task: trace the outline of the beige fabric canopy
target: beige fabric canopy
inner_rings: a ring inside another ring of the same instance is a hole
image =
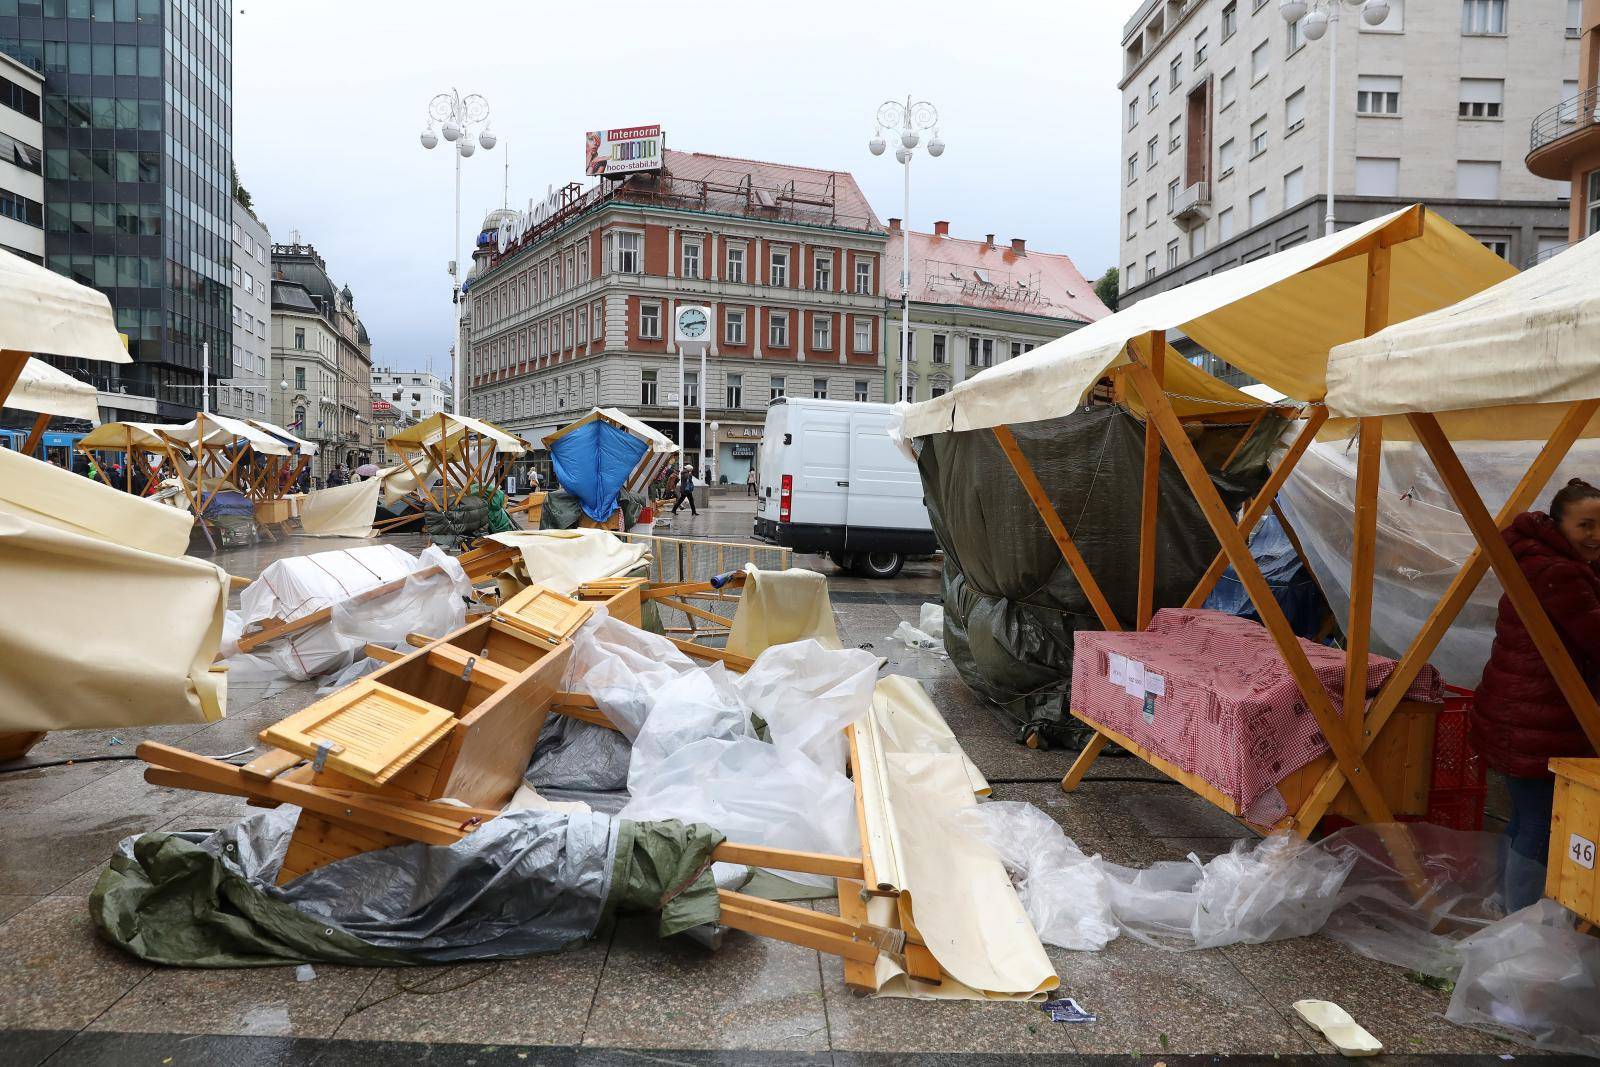
[[[1600,235],[1595,235],[1526,271],[1442,309],[1391,326],[1370,337],[1338,346],[1330,353],[1327,366],[1327,405],[1332,416],[1377,416],[1417,411],[1442,412],[1523,404],[1547,404],[1600,397]]]
[[[257,454],[284,456],[290,455],[288,447],[284,442],[244,421],[212,413],[208,413],[182,425],[160,428],[166,435],[189,446],[192,451],[200,436],[203,423],[205,444],[212,446],[217,446],[236,438],[246,439]]]
[[[404,428],[390,435],[385,443],[393,451],[410,451],[438,447],[443,443],[452,453],[469,431],[493,442],[497,453],[522,454],[526,450],[519,439],[486,422],[468,417],[441,412],[430,416],[413,426]]]
[[[0,350],[35,353],[123,363],[132,361],[117,329],[109,300],[101,293],[11,253],[0,251]]]
[[[1329,350],[1364,333],[1366,259],[1359,253],[1376,238],[1392,244],[1389,320],[1402,321],[1446,307],[1513,275],[1513,268],[1474,239],[1432,212],[1416,205],[1159,294],[971,378],[943,396],[911,407],[905,414],[907,437],[1044,420],[1072,413],[1101,376],[1130,360],[1125,350],[1131,345],[1143,353],[1150,334],[1177,330],[1240,369],[1296,400],[1322,400]],[[1187,393],[1191,368],[1182,360],[1168,360],[1168,392]]]
[[[315,443],[300,438],[282,427],[264,420],[252,418],[245,420],[250,425],[282,441],[286,444],[298,450],[299,454],[307,456],[315,456],[319,450],[319,446]]]
[[[98,426],[78,442],[80,450],[137,451],[164,453],[167,444],[158,432],[171,433],[176,427],[172,425],[135,422],[111,422]]]
[[[2,406],[44,414],[84,420],[94,424],[100,422],[96,388],[88,383],[80,381],[37,358],[27,360],[10,394],[4,398]]]

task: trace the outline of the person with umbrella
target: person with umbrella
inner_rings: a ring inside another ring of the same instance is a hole
[[[356,468],[353,475],[360,480],[365,480],[377,476],[379,469],[375,464],[367,463]]]

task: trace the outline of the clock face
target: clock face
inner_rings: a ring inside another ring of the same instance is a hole
[[[696,339],[704,335],[707,329],[707,318],[704,312],[698,309],[692,308],[683,312],[679,318],[679,332],[687,338]]]

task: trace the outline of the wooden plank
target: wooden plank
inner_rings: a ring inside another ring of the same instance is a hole
[[[818,920],[834,918],[808,909],[766,901],[723,890],[719,892],[722,925],[834,955],[869,963],[874,962],[881,951],[876,945],[841,932]]]
[[[994,435],[1067,563],[1105,630],[1118,632],[1123,628],[1090,569],[1052,504],[1031,465],[1022,452],[1009,427],[1000,426],[993,429]]]
[[[861,880],[864,876],[863,863],[859,858],[781,849],[772,847],[725,842],[713,851],[712,858],[718,861],[839,878]]]
[[[1367,741],[1380,732],[1476,588],[1489,566],[1480,546],[1474,548],[1368,708],[1364,736]],[[1496,516],[1496,527],[1503,530],[1515,516],[1529,509],[1592,418],[1600,411],[1600,399],[1576,402],[1571,405]],[[1335,765],[1329,768],[1295,818],[1295,831],[1304,837],[1321,819],[1344,782],[1342,771]]]
[[[1079,786],[1087,771],[1099,756],[1108,742],[1109,737],[1097,727],[1094,733],[1076,758],[1061,782],[1062,792],[1073,792]]]
[[[1157,563],[1156,544],[1159,499],[1161,439],[1157,428],[1147,418],[1144,437],[1137,586],[1136,630],[1147,629],[1154,610],[1154,595]],[[1167,348],[1164,331],[1152,331],[1148,336],[1151,350],[1148,363],[1149,370],[1158,388],[1163,388]]]
[[[472,681],[493,690],[514,684],[519,680],[520,672],[502,665],[483,653],[474,654],[447,642],[431,646],[425,653],[429,662],[445,670],[458,674],[466,672],[470,666]]]
[[[248,652],[261,645],[276,639],[314,626],[331,618],[333,607],[329,606],[310,613],[297,619],[272,625],[241,637],[238,643],[240,651]],[[389,594],[403,588],[409,578],[423,579],[441,573],[442,567],[430,566],[406,576],[377,585],[346,598],[342,603],[351,606],[358,605]]]
[[[1421,237],[1425,227],[1425,214],[1421,204],[1412,206],[1382,229],[1355,242],[1319,263],[1314,269],[1366,255],[1374,249],[1381,247],[1388,247]]]
[[[667,638],[683,652],[692,657],[723,662],[728,668],[743,673],[755,662],[752,658],[729,652],[724,649],[715,648],[676,638]]]
[[[659,605],[677,610],[693,618],[697,618],[724,627],[730,626],[732,619],[674,598],[655,598]]]
[[[1364,765],[1360,749],[1345,730],[1326,692],[1221,498],[1163,394],[1146,367],[1134,363],[1128,373],[1162,435],[1214,534],[1218,537],[1270,636],[1275,643],[1311,712],[1325,734],[1336,759],[1352,783],[1371,822],[1392,824],[1392,812]],[[1397,859],[1420,881],[1421,875],[1409,843],[1400,832],[1393,843]]]
[[[267,781],[275,778],[302,762],[304,757],[297,753],[281,749],[273,749],[247,763],[241,769],[241,773],[245,778]]]
[[[1318,406],[1312,409],[1295,441],[1246,509],[1238,525],[1240,533],[1247,537],[1273,502],[1276,496],[1326,421],[1328,416],[1326,407]],[[1201,607],[1226,569],[1227,559],[1225,551],[1220,549],[1183,606],[1190,609]]]
[[[872,856],[866,811],[863,793],[863,775],[857,724],[853,723],[845,728],[848,745],[850,774],[853,783],[855,812],[857,819],[863,869],[862,883],[875,891],[880,885]]]
[[[840,878],[836,883],[836,897],[840,917],[851,923],[859,925],[867,922],[867,906],[864,897],[864,886],[862,882],[855,882]],[[875,992],[877,987],[874,962],[850,959],[843,959],[844,977],[847,986],[860,991]]]
[[[391,663],[404,658],[406,654],[382,645],[369,643],[364,646],[364,656],[374,659],[384,663]]]
[[[1230,815],[1237,817],[1242,816],[1242,811],[1234,800],[1204,780],[1154,752],[1145,746],[1125,735],[1089,718],[1084,713],[1072,708],[1070,714],[1094,728],[1102,746],[1108,741],[1113,741],[1135,755],[1142,761],[1163,772]]]
[[[1353,541],[1346,638],[1346,659],[1342,709],[1346,733],[1357,743],[1364,735],[1374,578],[1379,484],[1382,458],[1383,420],[1379,418],[1362,418],[1359,425],[1359,450],[1355,491]],[[1387,260],[1387,249],[1373,251],[1372,258],[1382,253]],[[1372,297],[1369,281],[1369,305]]]
[[[1600,707],[1502,536],[1499,528],[1488,512],[1437,419],[1432,414],[1414,413],[1407,416],[1479,545],[1488,555],[1489,563],[1592,746],[1600,750]]]

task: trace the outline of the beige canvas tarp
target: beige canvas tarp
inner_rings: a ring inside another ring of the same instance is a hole
[[[175,428],[170,425],[135,422],[109,422],[97,427],[79,441],[78,447],[85,450],[140,451],[164,453],[168,445],[158,431],[169,432]]]
[[[220,643],[228,590],[227,574],[211,563],[181,555],[188,544],[189,516],[25,457],[0,449],[0,611],[8,621],[0,630],[0,731],[39,731],[212,721],[224,715],[226,675],[210,669]]]
[[[771,646],[813,637],[827,649],[841,648],[828,594],[826,577],[818,572],[795,568],[782,571],[762,571],[748,564],[745,569],[747,577],[740,595],[726,644],[727,651],[754,658]]]
[[[193,450],[201,434],[203,425],[206,446],[218,447],[235,439],[245,439],[255,452],[262,455],[285,456],[290,454],[288,446],[282,441],[244,421],[212,413],[208,413],[180,426],[162,427],[162,432]]]
[[[0,351],[36,353],[122,363],[132,361],[117,330],[110,302],[103,293],[0,249]]]
[[[1421,235],[1392,245],[1389,319],[1400,322],[1451,305],[1513,275],[1513,267],[1435,213],[1414,206],[1138,301],[1128,308],[970,378],[941,397],[912,406],[905,414],[906,437],[1046,420],[1071,414],[1099,379],[1128,360],[1129,346],[1143,353],[1152,332],[1179,331],[1238,368],[1296,400],[1321,400],[1326,390],[1324,373],[1330,349],[1361,336],[1364,331],[1366,256],[1347,254],[1354,246],[1385,231],[1400,236],[1421,214]],[[1167,360],[1167,392],[1193,396],[1193,374],[1203,374],[1180,359]]]
[[[100,421],[96,390],[91,384],[78,380],[37,358],[31,358],[26,363],[10,394],[4,398],[3,406],[37,413],[83,420],[95,425]]]
[[[306,495],[300,503],[301,532],[309,536],[363,538],[376,536],[373,523],[382,482],[374,478],[314,491]]]
[[[244,421],[250,425],[281,441],[304,456],[315,456],[319,450],[319,446],[315,443],[300,438],[282,427],[264,420],[251,418]]]
[[[626,542],[607,531],[588,529],[557,531],[519,531],[491,534],[487,539],[518,549],[522,556],[530,584],[539,584],[568,596],[585,582],[601,578],[623,575],[635,568],[648,551],[644,544]]]
[[[1418,411],[1435,412],[1576,401],[1600,396],[1600,235],[1595,235],[1526,271],[1439,310],[1389,327],[1372,336],[1337,346],[1328,358],[1327,403],[1331,416],[1376,416]]]
[[[437,447],[447,441],[447,451],[453,455],[461,441],[469,431],[493,442],[497,453],[523,454],[525,448],[519,439],[486,422],[468,417],[441,412],[424,419],[415,425],[398,430],[385,440],[389,450],[397,453]]]

